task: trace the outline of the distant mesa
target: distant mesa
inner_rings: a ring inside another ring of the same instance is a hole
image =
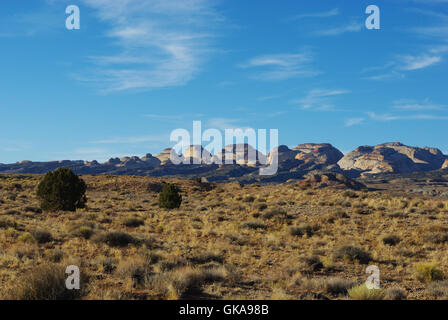
[[[371,146],[360,146],[344,156],[342,152],[328,143],[310,143],[300,144],[293,148],[283,145],[273,149],[267,156],[247,143],[228,145],[214,155],[199,145],[191,145],[185,150],[183,155],[177,153],[171,148],[164,149],[161,153],[154,156],[149,153],[142,157],[133,156],[118,158],[112,158],[102,164],[97,161],[68,160],[44,162],[23,161],[12,164],[0,164],[0,173],[19,173],[42,174],[63,167],[69,168],[79,174],[96,174],[129,175],[188,178],[188,179],[200,177],[212,182],[273,183],[307,181],[315,185],[342,185],[355,189],[362,187],[351,180],[346,180],[342,177],[352,178],[363,177],[379,174],[384,174],[421,172],[444,169],[448,169],[448,158],[438,148],[422,147],[411,147],[398,142],[394,142]],[[278,170],[276,175],[270,176],[259,176],[258,171],[259,167],[268,164],[273,164],[275,157],[278,157]],[[182,161],[182,165],[174,165],[171,161],[172,156]],[[214,164],[218,161],[220,165]]]
[[[330,144],[326,143],[321,144],[307,143],[305,144],[300,144],[296,147],[290,149],[286,146],[282,145],[272,151],[268,156],[268,162],[272,163],[275,152],[278,154],[278,160],[279,166],[283,169],[290,169],[296,171],[304,170],[308,171],[319,170],[340,171],[339,167],[337,166],[337,162],[345,155]]]
[[[166,148],[160,153],[155,156],[161,163],[159,164],[163,165],[167,165],[172,164],[170,158],[171,160],[171,154],[173,153],[175,155],[179,156],[175,151],[174,149],[170,148]]]
[[[336,164],[344,155],[342,152],[335,148],[330,144],[314,144],[311,143],[307,144],[299,144],[296,148],[292,149],[301,152],[297,154],[296,159],[305,161],[306,162],[313,162],[324,165],[329,165]]]
[[[249,166],[257,166],[261,164],[266,164],[267,160],[266,155],[260,152],[248,144],[234,144],[226,146],[219,152],[214,156],[215,163],[221,163],[221,165],[230,164],[234,165]]]
[[[183,155],[184,163],[193,164],[211,164],[213,159],[212,158],[212,154],[200,145],[190,145],[185,151]]]
[[[425,148],[407,146],[397,142],[393,143],[386,143],[375,146],[363,146],[357,148],[343,157],[338,163],[339,167],[343,170],[351,172],[354,176],[384,173],[404,173],[428,171],[441,169],[446,159],[446,158],[439,149],[424,147]]]

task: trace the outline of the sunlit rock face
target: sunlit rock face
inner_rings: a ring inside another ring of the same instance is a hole
[[[435,148],[423,147],[425,148],[407,146],[397,142],[381,144],[376,146],[363,146],[358,148],[344,156],[338,163],[341,169],[349,171],[356,172],[360,175],[365,175],[383,173],[405,173],[427,171],[441,169],[446,159],[440,150]]]
[[[256,166],[262,164],[266,164],[267,160],[266,156],[248,144],[232,144],[224,147],[224,149],[217,153],[213,158],[214,162],[222,165],[229,164],[236,164],[244,166]]]

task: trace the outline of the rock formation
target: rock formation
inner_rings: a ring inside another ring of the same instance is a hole
[[[244,166],[255,166],[261,164],[266,164],[267,160],[266,156],[251,146],[247,144],[234,144],[232,145],[227,145],[219,152],[214,156],[214,162],[219,163],[223,165],[227,164],[236,164]],[[231,163],[229,161],[226,157],[230,159]]]
[[[135,156],[119,158],[113,158],[103,163],[95,161],[73,161],[65,160],[61,161],[39,162],[24,161],[11,164],[0,164],[0,173],[32,173],[41,174],[63,167],[69,168],[79,174],[146,175],[148,176],[189,178],[205,177],[211,182],[236,181],[242,183],[272,183],[287,182],[294,183],[306,179],[315,184],[345,185],[351,188],[359,188],[355,183],[344,181],[341,174],[353,178],[380,173],[406,173],[436,170],[448,167],[448,159],[439,149],[424,147],[411,147],[398,143],[387,143],[376,146],[362,146],[344,156],[341,152],[330,144],[325,143],[319,144],[308,143],[299,145],[291,149],[283,145],[276,148],[267,156],[247,144],[229,145],[213,156],[201,146],[193,145],[186,149],[183,155],[176,154],[170,147],[155,156],[148,154],[140,158]],[[259,170],[260,166],[273,163],[274,155],[278,155],[278,169],[277,174],[270,176],[259,176]],[[177,166],[171,162],[171,153],[184,163]],[[230,155],[231,164],[226,164],[225,153]],[[222,165],[209,163],[221,159]]]
[[[441,169],[446,158],[439,149],[425,147],[423,148],[406,146],[397,142],[395,143],[387,143],[374,146],[363,146],[358,148],[344,156],[338,163],[341,169],[350,172],[351,175],[355,176],[382,173],[405,173],[427,171]]]

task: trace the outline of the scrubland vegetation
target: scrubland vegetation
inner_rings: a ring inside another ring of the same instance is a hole
[[[213,185],[194,180],[178,180],[123,176],[85,176],[87,202],[75,211],[42,210],[36,194],[41,175],[1,175],[0,183],[0,299],[299,299],[448,299],[448,253],[448,201],[435,197],[399,196],[383,191],[354,191],[328,188],[316,189],[298,184],[262,186],[233,183]],[[66,265],[78,265],[82,273],[81,290],[73,292],[65,290]],[[381,273],[381,289],[372,291],[365,287],[367,265],[377,265]],[[180,193],[174,202],[167,200],[159,201],[163,181],[173,184],[169,192]]]

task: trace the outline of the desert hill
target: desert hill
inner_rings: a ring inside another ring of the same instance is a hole
[[[247,184],[254,183],[271,183],[292,182],[305,179],[309,173],[341,173],[351,178],[364,177],[379,174],[384,174],[424,172],[448,168],[448,158],[439,149],[426,147],[412,147],[397,143],[386,143],[375,146],[362,146],[345,155],[331,144],[325,143],[318,144],[312,143],[300,144],[292,149],[283,145],[276,148],[266,155],[247,144],[225,146],[223,150],[213,155],[201,146],[191,146],[181,155],[174,154],[187,164],[174,165],[169,158],[173,150],[169,148],[154,156],[149,153],[140,158],[136,156],[119,158],[113,158],[103,163],[95,161],[70,160],[43,162],[24,161],[13,164],[0,164],[0,173],[13,173],[42,174],[61,167],[67,167],[79,174],[101,174],[185,178],[204,177],[213,182],[234,181]],[[265,164],[273,164],[274,155],[278,155],[278,171],[276,175],[270,176],[259,176],[259,168]],[[230,163],[225,161],[225,152],[230,152]],[[255,155],[256,161],[249,162],[250,154]],[[221,164],[211,163],[217,159],[221,160]]]

